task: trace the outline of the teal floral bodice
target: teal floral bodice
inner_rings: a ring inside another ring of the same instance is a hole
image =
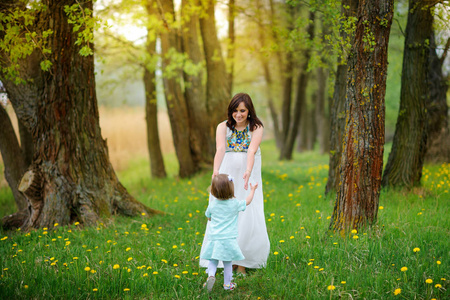
[[[247,152],[248,149],[251,141],[251,135],[249,131],[249,126],[247,126],[244,130],[240,131],[238,131],[234,129],[232,130],[227,127],[227,133],[226,152]]]

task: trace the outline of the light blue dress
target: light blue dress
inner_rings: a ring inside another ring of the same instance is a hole
[[[238,213],[246,209],[246,204],[245,200],[238,200],[234,198],[225,200],[219,200],[214,197],[212,197],[205,213],[206,217],[211,218],[210,225],[207,233],[209,238],[204,246],[200,255],[201,259],[209,260],[213,259],[223,261],[231,261],[242,260],[245,258],[242,253],[237,242],[238,232]]]

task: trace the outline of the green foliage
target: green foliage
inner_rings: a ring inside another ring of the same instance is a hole
[[[33,2],[28,9],[23,9],[16,7],[10,10],[0,11],[0,35],[4,37],[0,41],[0,50],[5,53],[6,60],[0,60],[0,66],[2,73],[4,73],[7,79],[12,80],[17,84],[25,82],[20,73],[20,62],[25,59],[36,50],[40,51],[44,58],[41,66],[44,70],[48,70],[52,66],[49,57],[51,50],[48,46],[48,37],[53,34],[52,29],[45,30],[41,33],[35,32],[33,25],[37,21],[36,16],[47,11],[49,7],[40,2]]]
[[[93,11],[88,8],[83,8],[78,2],[72,6],[64,5],[64,10],[68,17],[68,23],[73,25],[73,32],[77,32],[77,39],[74,45],[78,45],[82,46],[78,53],[83,56],[93,55],[92,45],[94,37],[94,30],[98,29],[102,24],[101,20],[97,17],[93,17]]]
[[[147,159],[137,159],[130,169],[118,174],[121,181],[136,198],[151,207],[165,211],[166,216],[127,218],[116,218],[102,221],[92,228],[84,228],[74,224],[68,227],[57,226],[54,232],[42,229],[27,233],[0,232],[0,298],[24,299],[48,297],[61,298],[104,298],[207,299],[211,298],[248,299],[380,299],[446,299],[449,295],[448,240],[449,212],[450,164],[432,165],[424,167],[423,187],[410,193],[399,190],[382,191],[376,227],[341,237],[327,231],[334,200],[332,196],[325,198],[323,194],[326,181],[328,156],[322,156],[311,152],[298,155],[293,162],[279,162],[271,153],[277,149],[272,140],[262,143],[263,167],[263,189],[265,200],[265,215],[271,246],[267,267],[259,270],[249,270],[248,277],[235,279],[239,287],[230,293],[220,288],[224,277],[219,270],[213,292],[209,295],[201,288],[206,276],[203,269],[197,266],[206,223],[204,212],[207,206],[207,189],[212,173],[206,172],[189,179],[178,179],[176,168],[170,168],[170,179],[150,179]],[[399,296],[393,295],[397,289],[401,289]],[[434,283],[425,283],[430,278]]]

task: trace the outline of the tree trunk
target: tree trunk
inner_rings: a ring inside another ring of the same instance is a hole
[[[392,147],[383,176],[383,186],[392,187],[399,187],[403,186],[409,188],[419,185],[426,151],[427,135],[427,103],[430,97],[428,71],[430,61],[429,40],[432,34],[433,17],[426,1],[409,0],[408,19],[405,34],[405,43],[403,59],[401,92],[399,113]]]
[[[294,147],[294,144],[298,134],[302,112],[302,107],[306,101],[306,91],[308,83],[309,77],[309,72],[307,72],[309,62],[311,54],[310,53],[311,49],[307,48],[304,51],[304,61],[300,69],[300,74],[298,77],[297,92],[293,115],[292,116],[292,124],[284,125],[289,127],[289,131],[285,139],[283,146],[281,150],[280,159],[283,160],[291,160]],[[314,31],[315,27],[314,25],[315,13],[310,11],[309,18],[309,23],[307,27],[308,38],[311,40],[314,39]],[[287,100],[283,107],[283,117],[287,117],[290,113],[290,107],[287,111]]]
[[[272,118],[274,136],[276,141],[276,145],[281,149],[282,141],[280,132],[278,115],[273,101],[273,82],[271,73],[269,65],[269,61],[267,57],[260,52],[259,58],[263,68],[264,76],[266,83],[265,87],[266,89],[267,102],[271,118]],[[258,34],[259,44],[262,49],[266,45],[265,32],[266,29],[264,27],[262,17],[263,19],[262,13],[258,13]],[[257,10],[262,12],[260,0],[257,0]]]
[[[146,115],[147,137],[147,145],[150,158],[151,176],[157,178],[163,178],[167,177],[160,143],[157,115],[158,115],[157,101],[156,94],[157,94],[156,87],[156,81],[155,68],[152,66],[146,65],[144,71],[144,79],[143,77],[145,92],[145,107]],[[148,30],[147,41],[147,54],[152,57],[152,56],[156,55],[156,37],[152,36],[151,30]],[[149,15],[155,14],[154,8],[148,4],[147,8]]]
[[[347,61],[339,61],[337,68],[332,102],[330,104],[330,153],[328,179],[325,191],[325,194],[339,190],[340,170],[340,162],[342,155],[342,148],[345,125],[345,105],[346,95],[347,73],[348,69],[347,65]],[[358,0],[343,0],[341,10],[343,15],[347,18],[356,15],[358,7]],[[346,38],[347,34],[343,31],[340,32],[341,36]]]
[[[443,68],[443,61],[437,56],[436,49],[435,37],[433,32],[430,38],[430,61],[428,69],[430,96],[428,104],[427,102],[428,125],[427,152],[425,158],[426,162],[441,163],[446,163],[450,162],[450,133],[448,119],[448,115],[447,94],[448,86],[442,70]],[[447,45],[450,43],[450,39],[449,37]],[[449,51],[447,47],[445,51]],[[445,59],[445,54],[443,56]]]
[[[383,164],[385,106],[384,102],[386,85],[387,53],[390,29],[393,15],[393,0],[362,0],[359,4],[355,37],[348,63],[347,97],[346,104],[346,123],[341,166],[340,186],[336,198],[335,205],[330,225],[331,230],[344,233],[351,229],[356,229],[367,224],[371,225],[376,222],[377,216]]]
[[[12,124],[8,114],[0,103],[0,151],[3,161],[5,178],[9,185],[13,194],[18,210],[20,211],[27,208],[27,199],[19,192],[18,187],[20,180],[27,169],[27,165],[25,162],[24,156],[20,147]]]
[[[17,86],[9,79],[1,78],[11,99],[18,117],[32,134],[35,151],[32,164],[22,179],[18,189],[27,197],[29,213],[21,228],[40,227],[53,228],[54,224],[65,225],[75,221],[90,225],[95,223],[101,218],[117,213],[129,216],[137,216],[143,213],[152,214],[159,212],[149,208],[134,199],[119,182],[109,160],[107,146],[100,133],[99,118],[95,89],[94,60],[93,56],[83,56],[79,55],[80,45],[76,45],[77,33],[73,31],[73,26],[68,23],[68,19],[63,6],[78,4],[76,0],[48,1],[48,10],[40,12],[34,24],[38,37],[43,30],[50,29],[54,32],[47,41],[52,50],[51,60],[52,64],[49,72],[40,71],[39,59],[25,58],[20,69],[27,70],[25,80],[33,79],[32,84]],[[92,9],[92,1],[83,2],[82,9]],[[8,223],[3,226],[14,224],[14,218],[7,218]]]
[[[317,70],[317,80],[318,86],[315,110],[315,121],[316,119],[315,127],[317,130],[317,137],[319,144],[320,153],[324,155],[327,151],[327,147],[329,139],[328,132],[328,124],[326,116],[325,108],[327,96],[326,88],[327,82],[327,73],[321,66]]]
[[[205,13],[200,19],[200,26],[206,62],[207,76],[207,99],[206,105],[207,113],[210,119],[209,126],[209,136],[215,136],[216,128],[219,123],[227,119],[227,109],[231,94],[229,79],[217,34],[215,23],[214,6],[215,0],[206,0],[201,3],[205,12]]]
[[[20,139],[21,148],[25,165],[28,167],[32,162],[34,150],[33,147],[34,147],[31,133],[29,131],[26,126],[24,126],[20,120],[18,120]]]
[[[206,108],[206,88],[203,82],[205,74],[204,67],[197,74],[189,74],[184,71],[185,91],[185,96],[189,113],[189,124],[191,133],[190,140],[190,144],[192,151],[194,162],[198,165],[205,167],[209,167],[212,165],[215,152],[215,134],[211,135],[208,125],[210,121],[203,122],[209,118]],[[198,12],[192,7],[198,5],[197,1],[189,1],[183,0],[181,13],[183,22],[182,28],[183,49],[194,65],[204,65],[204,56],[199,44],[200,36],[198,28],[199,21]]]
[[[174,144],[180,167],[179,172],[180,177],[188,177],[194,174],[199,169],[194,162],[190,146],[190,137],[189,114],[183,90],[180,81],[183,77],[183,70],[176,66],[171,65],[172,56],[181,53],[181,39],[176,28],[164,28],[160,34],[161,42],[164,89],[168,112],[172,130]],[[169,24],[172,24],[175,19],[173,0],[165,0],[163,1],[157,1],[163,13],[160,17],[168,19]]]

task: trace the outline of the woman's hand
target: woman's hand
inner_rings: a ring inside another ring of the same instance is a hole
[[[248,183],[251,173],[251,171],[250,170],[246,170],[243,176],[244,182],[244,189],[247,190],[248,188]]]

